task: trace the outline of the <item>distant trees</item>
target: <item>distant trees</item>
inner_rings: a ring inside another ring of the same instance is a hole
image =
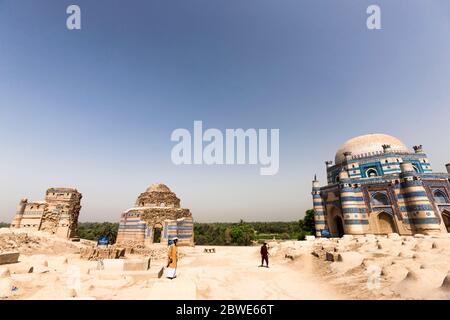
[[[281,239],[284,240],[301,240],[305,239],[306,235],[315,235],[314,220],[314,209],[306,210],[304,219],[292,222],[245,222],[241,220],[239,223],[194,223],[194,240],[197,245],[249,245],[252,241],[257,240]]]
[[[300,220],[299,221],[299,225],[300,229],[306,232],[313,234],[315,233],[314,213],[314,209],[310,209],[305,212],[305,216],[304,219]]]
[[[242,220],[237,223],[194,223],[194,240],[197,245],[249,245],[256,240],[269,240],[274,238],[284,240],[303,240],[306,235],[315,235],[314,220],[314,210],[310,209],[305,212],[305,217],[299,221],[287,222],[245,222]],[[116,241],[118,229],[118,223],[111,223],[107,222],[99,223],[91,223],[87,222],[78,224],[79,236],[84,239],[97,241],[101,236],[107,236],[112,244]],[[8,227],[10,224],[0,223],[0,227],[4,226]]]
[[[253,227],[253,223],[246,223],[242,221],[238,223],[194,223],[194,240],[197,245],[250,245],[255,238],[255,231]]]
[[[8,223],[0,222],[0,228],[9,228],[10,226],[10,224]]]
[[[239,225],[231,227],[230,232],[231,239],[231,243],[239,245],[250,245],[255,238],[255,231],[250,225],[243,222],[242,221]]]
[[[78,223],[78,233],[80,238],[90,240],[97,241],[101,236],[105,236],[109,238],[110,243],[115,243],[117,237],[118,227],[118,223],[102,222],[104,223],[94,223],[87,222],[83,223]]]
[[[194,223],[194,240],[196,244],[201,245],[228,245],[232,244],[231,232],[231,228],[233,224],[229,223]]]

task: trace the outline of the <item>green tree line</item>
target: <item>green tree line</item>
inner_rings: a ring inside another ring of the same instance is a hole
[[[194,231],[195,243],[199,245],[248,245],[255,240],[268,240],[272,239],[283,240],[304,240],[305,236],[315,234],[314,223],[314,210],[311,209],[306,211],[304,219],[298,221],[288,222],[245,222],[241,220],[239,223],[194,223]]]
[[[117,235],[118,229],[119,224],[117,223],[104,222],[100,223],[85,222],[83,223],[78,223],[78,233],[80,238],[90,240],[96,241],[103,236],[107,236],[110,242],[111,243],[115,243]]]
[[[194,235],[195,243],[199,245],[249,245],[256,240],[269,240],[274,238],[278,240],[303,240],[306,235],[314,234],[314,210],[311,209],[306,211],[304,219],[298,221],[288,222],[247,222],[241,221],[237,223],[194,223]],[[119,223],[101,222],[103,223],[89,222],[80,222],[78,225],[78,231],[80,238],[90,240],[96,241],[102,236],[107,236],[112,244],[116,241]],[[0,223],[0,227],[9,227],[8,223]]]

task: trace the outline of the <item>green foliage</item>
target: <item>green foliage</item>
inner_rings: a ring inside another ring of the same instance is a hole
[[[118,223],[111,223],[107,222],[99,223],[93,223],[88,222],[84,223],[78,223],[78,233],[80,238],[84,239],[97,241],[101,236],[108,236],[110,243],[114,243],[116,240],[118,229]]]
[[[0,228],[8,228],[11,226],[9,225],[11,224],[7,223],[0,222]]]
[[[297,222],[245,222],[241,221],[238,223],[194,223],[195,244],[200,245],[246,245],[250,244],[252,240],[267,239],[271,239],[275,237],[277,239],[296,239],[300,230]]]
[[[235,226],[231,227],[230,234],[231,238],[231,242],[238,245],[250,245],[255,238],[255,230],[248,224],[246,224],[242,222],[237,226]]]
[[[198,245],[249,245],[254,240],[268,240],[272,239],[283,240],[304,240],[306,236],[315,234],[314,223],[314,210],[306,210],[305,218],[296,222],[245,222],[241,220],[239,223],[195,223],[194,226],[195,243]]]
[[[298,239],[296,240],[305,240],[306,236],[307,234],[308,236],[307,232],[303,231],[301,231],[298,236]]]
[[[310,233],[311,234],[315,234],[314,212],[314,209],[310,209],[305,212],[305,216],[303,220],[303,225],[302,230],[303,230]]]

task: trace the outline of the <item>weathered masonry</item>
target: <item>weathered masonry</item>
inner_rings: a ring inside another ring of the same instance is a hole
[[[45,201],[40,201],[30,202],[25,198],[21,200],[17,209],[16,214],[11,224],[11,228],[21,228],[29,230],[43,231],[56,235],[60,237],[69,239],[78,237],[78,218],[81,207],[80,203],[82,196],[76,189],[70,188],[51,188],[46,191]]]
[[[165,184],[154,184],[138,197],[134,207],[129,209],[122,213],[116,242],[125,245],[138,245],[147,246],[156,243],[167,244],[169,240],[175,237],[179,238],[178,245],[194,245],[193,222],[192,215],[189,209],[180,208],[180,200]]]

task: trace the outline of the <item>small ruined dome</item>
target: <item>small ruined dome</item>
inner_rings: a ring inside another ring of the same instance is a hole
[[[156,183],[147,188],[146,191],[140,194],[135,204],[140,207],[148,206],[155,207],[171,207],[180,208],[180,199],[177,198],[176,194],[171,191],[165,184],[160,183]]]
[[[152,184],[149,188],[147,188],[146,192],[171,192],[171,191],[165,184],[159,183],[154,183],[156,184]]]
[[[347,141],[340,147],[336,153],[335,158],[335,164],[340,164],[344,162],[345,158],[344,153],[351,153],[351,156],[369,156],[382,153],[384,152],[383,145],[389,145],[392,152],[406,153],[410,153],[410,151],[406,145],[402,141],[397,138],[390,135],[384,134],[368,134],[355,137]]]

